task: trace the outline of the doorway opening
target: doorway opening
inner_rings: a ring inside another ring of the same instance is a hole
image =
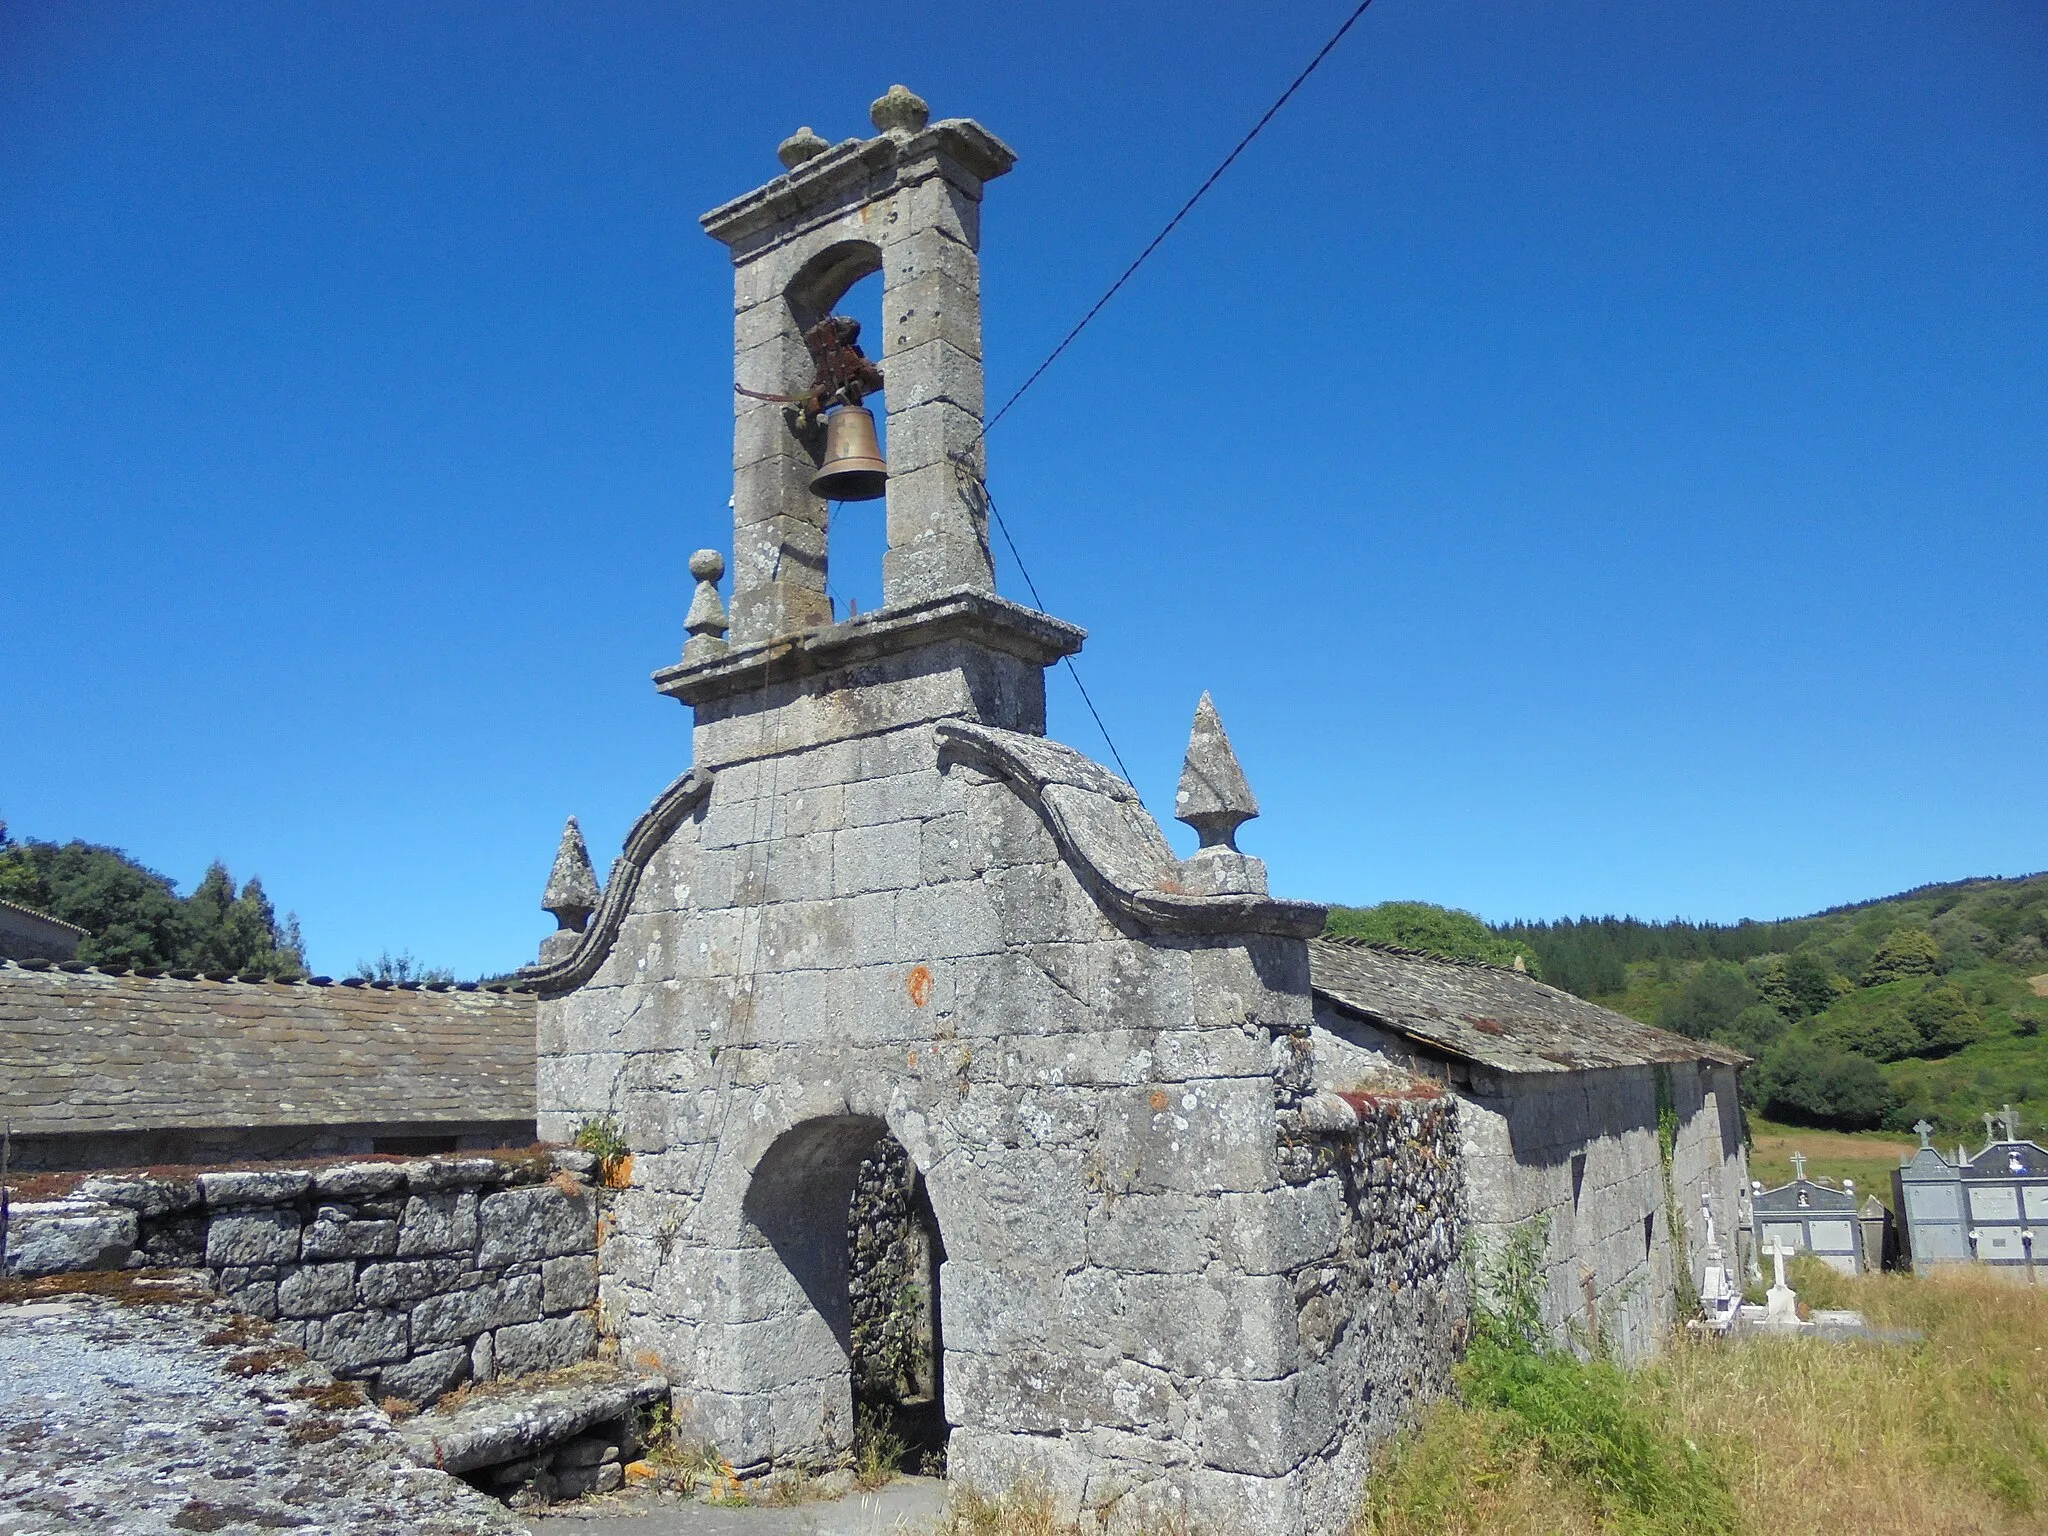
[[[874,1467],[943,1476],[948,1428],[943,1407],[943,1337],[938,1284],[944,1249],[921,1175],[894,1136],[884,1134],[860,1165],[847,1215],[848,1273],[852,1323],[849,1347],[857,1455]]]

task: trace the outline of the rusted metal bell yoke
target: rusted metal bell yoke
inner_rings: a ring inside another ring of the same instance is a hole
[[[888,470],[881,454],[873,413],[859,405],[843,405],[825,417],[826,439],[823,459],[809,486],[812,493],[833,501],[866,501],[884,497]]]

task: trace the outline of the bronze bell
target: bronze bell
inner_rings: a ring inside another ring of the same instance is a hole
[[[881,455],[873,414],[863,406],[846,405],[825,417],[826,437],[824,458],[809,487],[812,493],[832,501],[866,501],[884,497],[887,474],[886,465]]]

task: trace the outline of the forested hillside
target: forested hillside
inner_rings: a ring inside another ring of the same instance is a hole
[[[1980,1114],[2007,1103],[2048,1116],[2048,876],[1943,883],[1798,919],[1725,925],[1610,917],[1485,925],[1468,915],[1406,902],[1365,909],[1333,908],[1330,929],[1502,962],[1518,953],[1546,981],[1653,1024],[1734,1045],[1759,1059],[1745,1078],[1748,1102],[1777,1120],[1845,1128],[1906,1129],[1923,1116],[1950,1134],[1981,1129]]]

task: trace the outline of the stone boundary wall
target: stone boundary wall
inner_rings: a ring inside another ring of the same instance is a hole
[[[1305,1373],[1299,1413],[1325,1433],[1307,1479],[1308,1503],[1340,1524],[1355,1503],[1377,1448],[1410,1423],[1421,1406],[1451,1389],[1451,1370],[1469,1336],[1471,1298],[1462,1259],[1466,1220],[1459,1136],[1460,1101],[1424,1082],[1393,1093],[1302,1091],[1281,1071],[1280,1176],[1299,1193],[1302,1238],[1315,1257],[1290,1269]]]
[[[587,1153],[559,1152],[513,1159],[450,1157],[403,1162],[346,1162],[315,1169],[231,1169],[178,1178],[127,1174],[87,1177],[72,1197],[13,1206],[7,1239],[6,1275],[20,1277],[89,1269],[192,1267],[207,1270],[224,1301],[241,1312],[273,1321],[278,1340],[301,1348],[338,1376],[362,1381],[373,1396],[424,1405],[464,1383],[566,1366],[591,1357],[596,1351],[599,1194],[581,1180],[596,1163]]]

